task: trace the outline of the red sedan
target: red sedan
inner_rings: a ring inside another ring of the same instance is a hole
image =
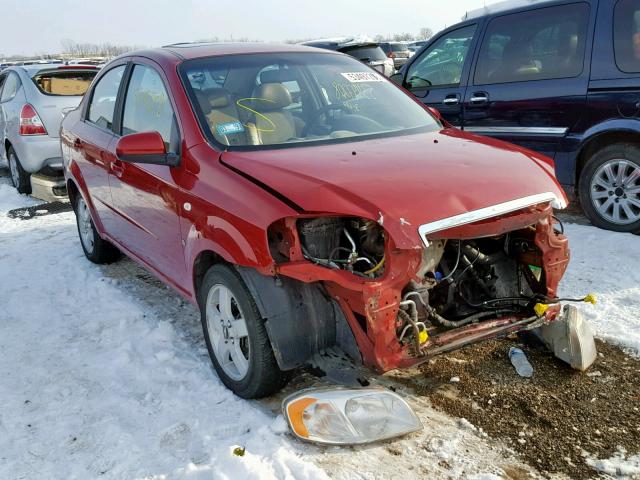
[[[201,309],[204,333],[213,364],[222,381],[238,395],[249,398],[267,395],[283,387],[291,371],[327,349],[338,346],[356,361],[381,371],[418,364],[431,356],[478,341],[544,325],[562,316],[555,291],[570,258],[566,238],[556,230],[552,207],[563,208],[567,202],[549,159],[515,146],[464,133],[443,123],[437,114],[363,64],[345,55],[307,47],[254,44],[180,44],[118,57],[99,73],[78,109],[67,115],[61,128],[67,189],[75,208],[81,245],[88,259],[97,263],[112,262],[124,251]]]

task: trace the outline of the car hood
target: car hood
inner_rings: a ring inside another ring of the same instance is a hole
[[[226,151],[221,156],[221,162],[249,177],[278,196],[283,197],[305,212],[361,216],[379,221],[390,234],[399,248],[412,248],[423,243],[417,230],[421,225],[533,195],[551,193],[562,203],[566,203],[566,195],[555,178],[552,160],[522,148],[492,139],[469,134],[452,127],[440,131],[326,145],[293,147],[254,151]]]

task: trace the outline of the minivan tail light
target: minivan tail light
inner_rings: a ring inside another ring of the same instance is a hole
[[[392,59],[396,57],[394,56],[396,56],[394,52],[390,51],[392,52],[390,52],[387,54],[388,58],[392,58]]]
[[[29,104],[25,104],[22,108],[20,115],[20,119],[19,134],[24,136],[39,135],[47,135],[47,132],[42,121],[33,106]]]

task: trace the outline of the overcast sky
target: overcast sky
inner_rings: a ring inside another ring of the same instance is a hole
[[[484,0],[228,0],[224,1],[206,0],[111,0],[105,1],[83,0],[0,0],[0,54],[11,55],[61,51],[61,39],[69,39],[81,43],[104,43],[150,46],[215,37],[224,38],[246,38],[269,41],[283,41],[287,39],[302,39],[351,34],[366,34],[370,35],[407,32],[417,34],[422,27],[430,27],[434,32],[459,21],[465,12],[485,5]],[[485,0],[489,5],[495,0]]]

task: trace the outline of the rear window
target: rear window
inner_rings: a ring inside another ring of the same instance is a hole
[[[358,59],[362,61],[376,61],[385,60],[386,56],[384,52],[380,47],[376,46],[369,46],[367,47],[358,47],[344,48],[340,51]]]
[[[396,52],[405,51],[409,48],[404,44],[390,44],[391,50],[391,51]]]
[[[40,92],[47,95],[62,96],[82,96],[86,92],[98,70],[87,71],[60,70],[40,73],[33,77],[33,80]]]
[[[621,0],[616,3],[614,14],[614,44],[616,64],[621,71],[631,73],[640,72],[640,0]]]

